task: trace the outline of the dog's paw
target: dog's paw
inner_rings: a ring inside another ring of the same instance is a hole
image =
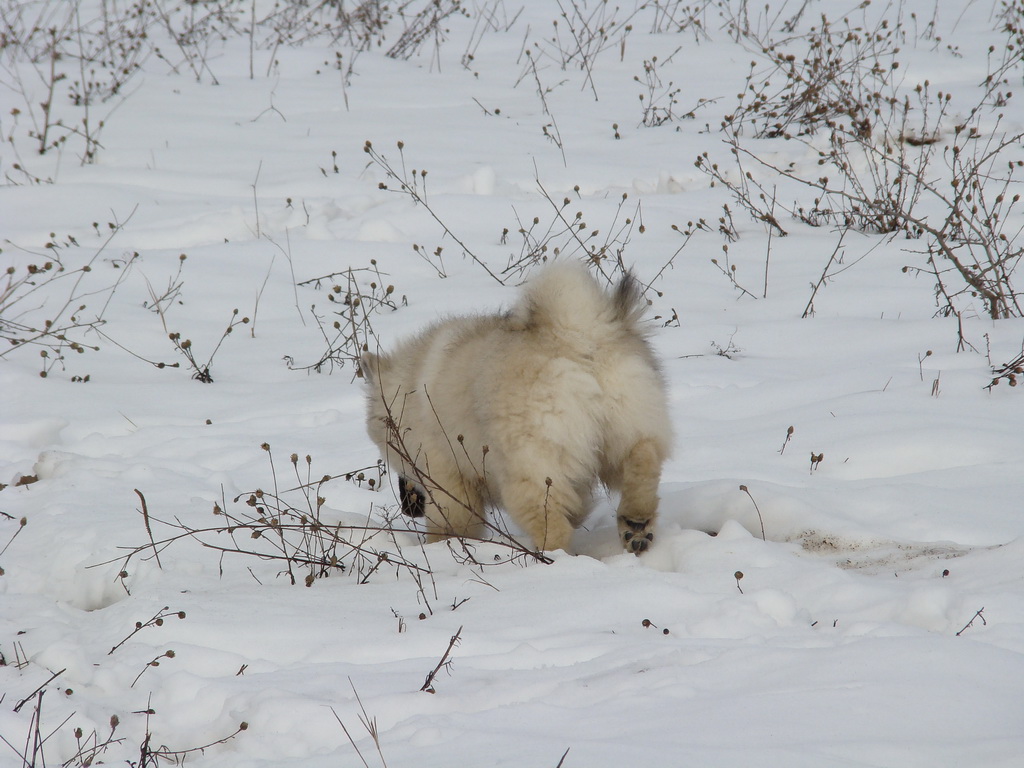
[[[621,539],[626,550],[638,555],[647,550],[653,541],[653,532],[648,530],[652,521],[636,521],[619,516],[618,520]]]
[[[414,483],[403,476],[399,475],[398,481],[400,501],[403,514],[413,518],[417,518],[425,516],[425,494]]]

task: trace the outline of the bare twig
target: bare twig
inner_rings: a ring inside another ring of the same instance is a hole
[[[39,696],[40,700],[46,686],[66,671],[66,668],[52,674],[48,679],[15,705],[13,711],[17,714],[27,702],[34,697]]]
[[[397,182],[399,186],[399,191],[409,196],[416,204],[421,205],[442,229],[444,234],[452,238],[468,257],[484,269],[487,274],[499,283],[504,284],[503,280],[491,271],[484,261],[477,256],[446,224],[427,201],[425,193],[426,171],[420,171],[421,182],[416,181],[416,170],[413,171],[413,179],[410,180],[404,170],[404,142],[399,141],[397,145],[399,152],[402,157],[403,169],[401,173],[392,166],[385,156],[381,155],[373,146],[368,139],[364,145],[364,151],[371,159],[371,163],[377,165],[384,170],[387,177]],[[385,182],[381,182],[378,187],[387,191],[388,187]]]
[[[144,523],[153,551],[154,557],[160,570],[162,570],[162,564],[159,557],[159,552],[153,537],[146,500],[141,490],[135,489],[135,493],[139,496],[141,502],[142,508],[141,512],[143,516]]]
[[[739,490],[747,494],[753,504],[760,523],[762,539],[766,541],[765,531],[763,518],[755,499],[754,499],[746,485],[740,485]]]
[[[152,617],[145,622],[137,621],[133,630],[123,639],[108,651],[108,655],[112,654],[136,634],[145,628],[153,626],[162,626],[165,618],[173,616],[183,620],[187,614],[183,611],[171,611],[166,605]]]
[[[841,260],[842,256],[843,241],[848,231],[844,229],[841,231],[839,239],[828,260],[818,280],[812,287],[811,295],[801,317],[806,318],[813,316],[815,312],[814,307],[814,301],[818,292],[830,277],[829,270],[838,259]]]
[[[437,665],[428,674],[420,691],[431,693],[436,693],[433,683],[437,675],[442,668],[450,667],[451,663],[449,659],[452,650],[458,644],[463,627],[461,625],[455,634],[451,638],[448,646]]]
[[[970,629],[976,620],[981,619],[983,625],[988,625],[983,615],[984,607],[983,607],[977,611],[971,619],[962,629],[955,633],[957,636],[961,636],[969,627]]]

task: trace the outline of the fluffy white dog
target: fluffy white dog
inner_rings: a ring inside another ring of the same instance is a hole
[[[369,388],[368,432],[398,478],[403,511],[411,515],[426,515],[430,542],[449,536],[480,536],[487,506],[502,507],[542,550],[568,549],[573,531],[588,515],[597,481],[622,494],[617,512],[619,533],[626,550],[639,554],[652,542],[661,467],[672,443],[663,378],[639,321],[648,305],[630,274],[607,293],[579,262],[548,265],[528,283],[514,308],[501,315],[445,319],[402,343],[389,355],[364,354],[361,367]]]

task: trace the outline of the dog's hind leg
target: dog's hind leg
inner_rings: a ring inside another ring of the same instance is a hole
[[[427,523],[427,542],[435,542],[453,536],[457,537],[480,538],[483,532],[485,510],[481,496],[472,486],[457,473],[447,476],[436,473],[431,476],[431,484],[424,483],[427,498],[424,507]]]
[[[573,521],[580,517],[586,504],[571,481],[562,477],[529,477],[516,479],[509,478],[502,482],[500,488],[502,503],[509,515],[529,536],[536,547],[546,551],[560,550],[568,551],[574,528]]]
[[[623,462],[621,470],[621,498],[617,513],[618,528],[621,540],[626,550],[638,555],[649,547],[654,538],[652,528],[657,513],[658,499],[657,493],[663,456],[654,440],[645,438],[638,441],[631,447]]]

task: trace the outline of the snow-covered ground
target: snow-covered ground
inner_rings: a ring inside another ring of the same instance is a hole
[[[746,161],[766,190],[776,189],[785,238],[744,211],[727,189],[694,166],[701,152],[740,180],[719,124],[736,109],[752,60],[768,71],[753,36],[780,41],[828,20],[897,31],[900,95],[922,82],[951,96],[929,178],[943,179],[957,120],[966,119],[1024,14],[1016,2],[912,0],[880,7],[813,1],[748,8],[747,2],[567,3],[476,0],[407,58],[386,55],[408,22],[393,18],[383,44],[358,53],[348,41],[269,49],[241,33],[178,49],[155,22],[147,44],[160,44],[116,98],[91,107],[104,122],[94,163],[80,166],[81,134],[39,157],[28,133],[41,80],[9,50],[1,94],[0,260],[20,279],[29,265],[60,259],[66,274],[5,305],[2,320],[40,325],[70,299],[61,320],[103,324],[66,333],[86,350],[11,347],[0,371],[0,765],[160,765],[183,759],[195,766],[628,766],[1021,766],[1024,745],[1024,392],[992,382],[992,368],[1020,355],[1024,320],[989,320],[980,297],[959,296],[964,351],[956,317],[940,317],[922,239],[809,226],[784,211],[804,189]],[[656,545],[640,558],[620,552],[609,498],[550,565],[514,551],[508,541],[424,546],[398,514],[394,477],[380,474],[363,422],[363,388],[350,361],[308,370],[350,325],[344,299],[355,285],[359,338],[383,348],[442,314],[491,310],[509,303],[536,263],[506,272],[540,242],[564,258],[581,258],[584,243],[620,256],[651,287],[653,339],[669,379],[676,452],[664,470]],[[259,487],[268,502],[337,525],[363,556],[338,547],[344,568],[304,586],[305,569],[232,551],[277,552],[273,530],[225,532],[213,506],[259,527],[247,497]],[[755,139],[748,125],[744,146],[776,166],[816,175],[815,140]],[[974,119],[982,140],[1024,130],[1020,97],[991,98]],[[81,118],[59,82],[54,99],[68,126]],[[209,360],[210,384],[196,380],[181,349],[186,338],[200,368]],[[643,125],[652,98],[665,110],[663,125]],[[1019,63],[1003,72],[1009,92],[1022,86]],[[1014,209],[1002,229],[1012,241],[1024,221]],[[5,0],[6,14],[46,5]],[[1024,149],[1009,146],[999,162],[1024,160]],[[82,18],[96,18],[100,2],[82,2]],[[727,204],[736,232],[718,231]],[[942,206],[925,199],[925,213],[941,221]],[[250,3],[237,3],[243,33]],[[160,548],[149,544],[202,528]],[[648,91],[644,62],[660,84]]]

